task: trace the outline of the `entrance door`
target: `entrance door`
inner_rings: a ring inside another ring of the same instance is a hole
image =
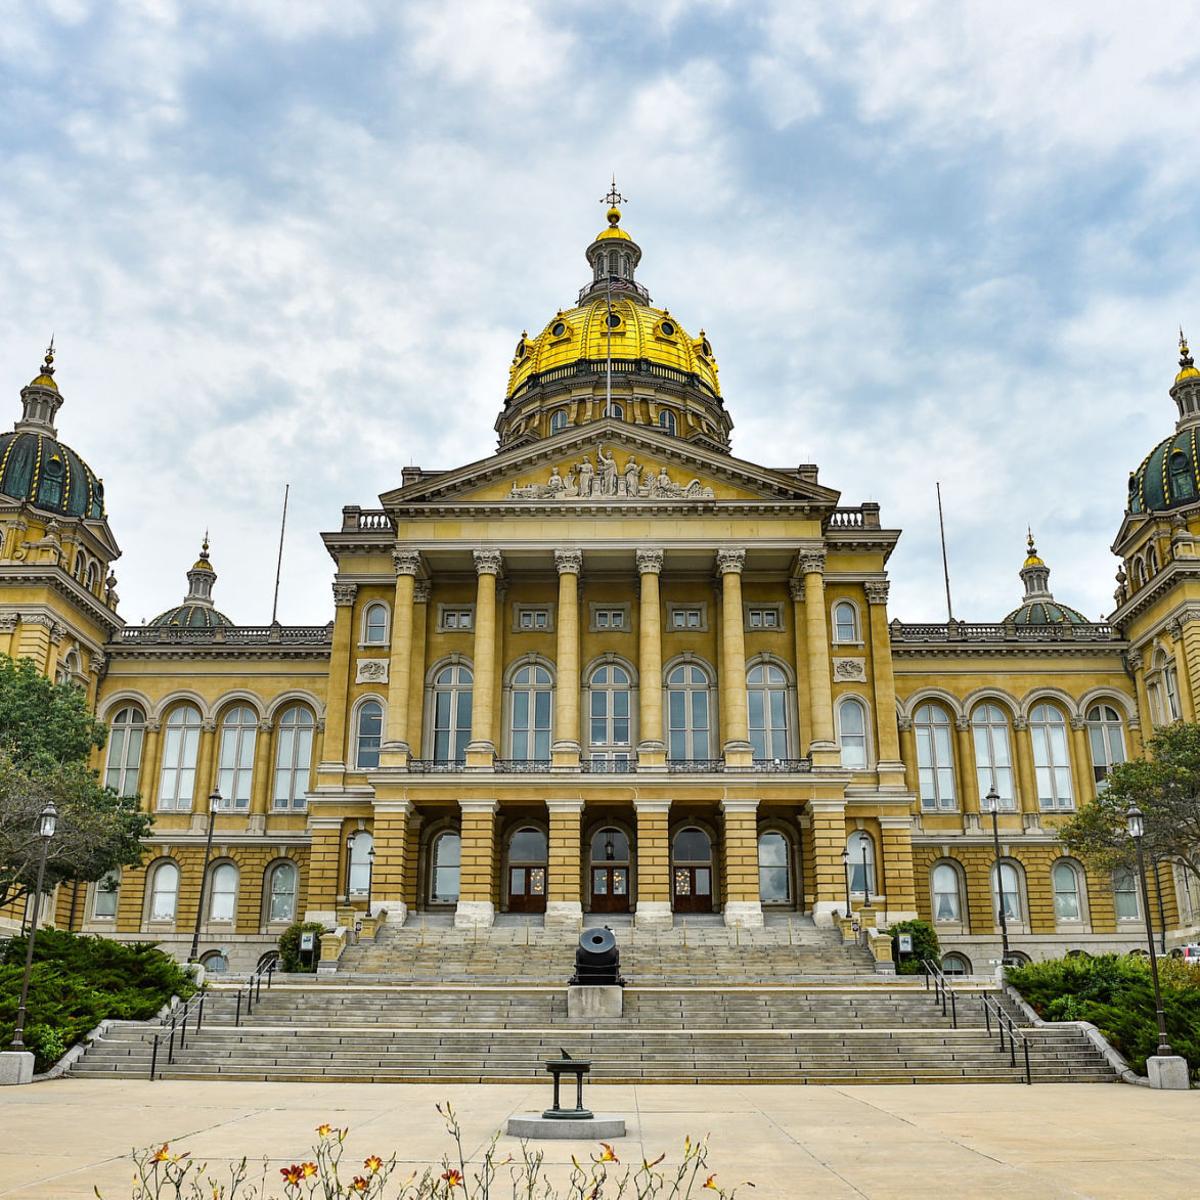
[[[590,910],[598,913],[627,913],[630,909],[630,850],[628,838],[623,831],[613,827],[598,830],[591,841],[590,883],[591,893]]]
[[[672,848],[672,875],[673,911],[680,913],[708,913],[713,910],[712,883],[712,858],[711,841],[703,830],[693,827],[680,829],[675,835]]]
[[[547,843],[545,834],[537,828],[525,827],[514,832],[509,844],[508,891],[508,911],[527,913],[544,913],[546,908],[547,861]]]

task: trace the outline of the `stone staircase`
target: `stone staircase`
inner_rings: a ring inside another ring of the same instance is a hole
[[[581,1021],[568,1016],[564,982],[571,969],[576,934],[510,924],[474,934],[417,925],[389,930],[375,945],[352,947],[335,977],[278,976],[249,1015],[239,1009],[234,981],[214,986],[206,1001],[203,1027],[168,1062],[165,1041],[159,1046],[158,1071],[167,1078],[333,1082],[525,1082],[545,1076],[542,1061],[565,1049],[593,1061],[592,1078],[598,1082],[801,1083],[1017,1082],[1024,1079],[1023,1054],[1015,1067],[984,1028],[981,994],[1002,1001],[1016,1021],[1021,1015],[987,983],[958,983],[958,1028],[917,978],[876,976],[864,951],[842,948],[828,932],[799,924],[740,933],[709,924],[652,934],[618,929],[626,988],[623,1017]],[[1116,1076],[1080,1031],[1071,1025],[1028,1028],[1034,1082],[1109,1082]],[[71,1070],[73,1076],[148,1078],[157,1024],[119,1025],[93,1044]]]

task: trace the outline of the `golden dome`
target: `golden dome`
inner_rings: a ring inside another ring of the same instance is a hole
[[[209,559],[209,543],[207,529],[201,547],[200,556],[191,569],[193,571],[206,571],[215,574],[214,570]]]
[[[1031,567],[1045,567],[1044,561],[1038,556],[1031,530],[1027,528],[1027,557],[1023,565],[1023,569]]]
[[[703,329],[698,338],[692,338],[666,309],[660,309],[624,296],[613,296],[611,303],[612,327],[611,339],[606,335],[610,310],[607,298],[600,293],[581,306],[557,313],[535,338],[521,337],[511,366],[507,396],[511,399],[534,376],[581,360],[606,361],[610,339],[612,360],[642,360],[699,377],[701,384],[715,396],[720,396],[718,367]]]
[[[621,212],[614,204],[607,210],[606,217],[608,221],[608,227],[599,233],[595,240],[618,239],[632,242],[631,234],[619,227]]]
[[[45,353],[44,360],[38,376],[27,386],[48,388],[56,392],[58,391],[57,385],[53,378],[54,370],[54,355],[53,336]]]

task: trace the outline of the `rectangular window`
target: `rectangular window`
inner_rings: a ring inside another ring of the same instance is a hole
[[[118,875],[114,872],[110,872],[95,884],[95,891],[93,911],[94,917],[98,919],[113,919],[116,915],[118,903]]]
[[[1140,909],[1135,876],[1132,871],[1119,869],[1113,875],[1114,904],[1116,917],[1120,921],[1134,921],[1140,918]]]
[[[441,612],[441,628],[445,631],[470,631],[473,627],[473,609],[468,607],[462,608],[443,608]]]
[[[594,626],[596,630],[624,630],[626,626],[626,614],[624,608],[596,608],[594,612]]]
[[[776,607],[753,607],[748,610],[748,626],[752,629],[778,629],[780,625],[780,613]]]
[[[671,625],[673,629],[680,630],[697,631],[703,628],[702,610],[698,607],[674,607],[671,611]]]
[[[518,608],[517,613],[517,629],[521,631],[547,631],[550,627],[550,613],[548,608]]]

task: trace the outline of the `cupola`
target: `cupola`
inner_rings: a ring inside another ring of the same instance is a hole
[[[1055,601],[1048,585],[1050,570],[1037,551],[1031,530],[1027,537],[1027,555],[1019,574],[1025,586],[1025,595],[1022,604],[1004,618],[1004,623],[1019,626],[1046,626],[1070,624],[1089,624],[1087,618],[1077,610]]]
[[[187,573],[188,590],[183,603],[157,616],[148,623],[153,627],[178,627],[198,629],[233,626],[233,622],[224,614],[214,608],[212,593],[217,575],[210,562],[208,536],[206,532],[198,559]]]

